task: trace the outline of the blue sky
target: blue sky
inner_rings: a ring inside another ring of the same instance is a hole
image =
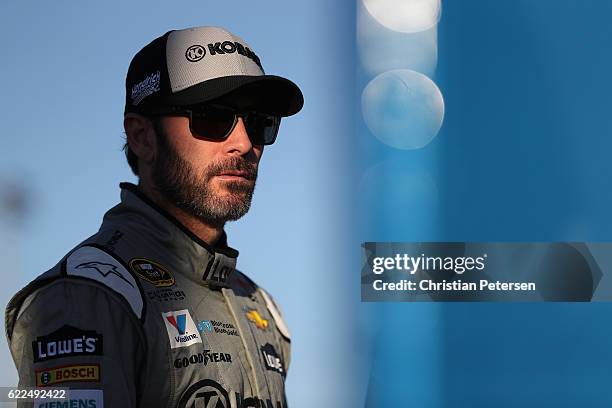
[[[294,339],[292,364],[287,382],[291,407],[324,406],[350,402],[339,389],[349,383],[351,355],[343,345],[351,335],[344,313],[344,298],[331,289],[343,279],[336,271],[339,263],[332,243],[341,241],[338,205],[342,192],[342,142],[348,122],[337,118],[346,113],[350,82],[344,75],[350,57],[342,58],[343,53],[351,54],[353,14],[352,4],[319,0],[304,2],[268,1],[255,3],[236,1],[170,3],[161,1],[89,2],[59,0],[54,2],[6,1],[0,5],[0,48],[3,53],[0,79],[4,97],[0,103],[3,147],[0,153],[0,180],[21,186],[27,194],[30,211],[20,223],[0,220],[5,285],[0,292],[2,305],[20,287],[55,264],[72,247],[98,229],[103,213],[119,201],[119,181],[135,181],[121,152],[125,73],[132,55],[148,42],[170,29],[202,25],[221,25],[245,39],[261,58],[266,72],[288,76],[302,88],[306,102],[301,114],[283,121],[277,144],[265,150],[253,207],[247,217],[228,227],[229,243],[240,251],[239,267],[272,293],[283,308]],[[12,363],[2,340],[0,347],[0,364],[8,369],[0,371],[0,385],[16,384]],[[323,356],[336,355],[337,363],[329,364]],[[317,375],[324,368],[329,376]]]

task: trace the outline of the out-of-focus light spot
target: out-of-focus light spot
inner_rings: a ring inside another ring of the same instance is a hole
[[[436,25],[440,19],[441,11],[441,0],[363,0],[363,4],[367,10],[379,23],[392,30],[407,33],[413,33],[427,30]]]
[[[424,74],[433,78],[437,64],[437,24],[427,30],[414,33],[402,33],[391,30],[377,22],[365,9],[360,3],[357,8],[357,38],[358,52],[363,69],[368,74],[374,76],[386,71],[397,69],[410,69]]]
[[[374,78],[365,88],[362,94],[362,112],[366,124],[374,136],[384,143],[391,147],[404,150],[410,150],[424,147],[439,133],[444,117],[444,101],[441,93],[436,84],[423,74],[410,70],[393,70],[382,74]]]

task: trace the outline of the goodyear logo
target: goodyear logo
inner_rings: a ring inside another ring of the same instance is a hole
[[[36,387],[42,387],[68,382],[96,382],[100,381],[100,368],[99,364],[83,364],[79,365],[71,365],[55,367],[38,370],[35,372],[36,378]]]
[[[137,274],[142,279],[152,284],[157,287],[165,287],[175,285],[175,280],[171,273],[163,266],[153,261],[143,258],[135,258],[130,261],[129,265],[133,272]]]
[[[261,316],[257,310],[252,309],[247,311],[246,315],[249,321],[254,322],[255,326],[262,330],[266,330],[268,328],[269,324],[268,320],[265,319],[261,317]]]

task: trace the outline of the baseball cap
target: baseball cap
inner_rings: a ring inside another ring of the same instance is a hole
[[[244,40],[220,27],[196,27],[180,30],[172,30],[157,38],[140,50],[131,60],[126,79],[126,94],[125,113],[131,112],[145,114],[158,112],[171,107],[192,106],[214,101],[220,101],[233,107],[254,109],[270,114],[282,116],[290,116],[300,111],[303,105],[303,96],[298,86],[288,79],[278,76],[265,74],[260,58]]]

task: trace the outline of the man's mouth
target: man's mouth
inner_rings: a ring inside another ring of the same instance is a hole
[[[236,170],[227,170],[229,171],[224,171],[216,176],[220,178],[222,179],[233,180],[243,180],[251,181],[252,179],[248,172]]]

